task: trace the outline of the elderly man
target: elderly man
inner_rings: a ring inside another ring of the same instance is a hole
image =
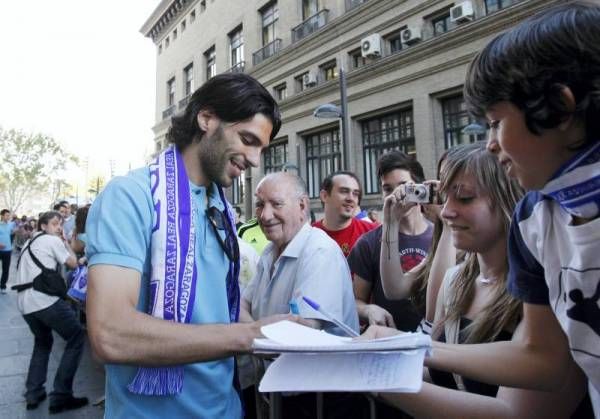
[[[289,313],[291,304],[298,307],[298,314],[307,319],[314,328],[322,328],[329,332],[341,335],[345,333],[299,298],[298,295],[306,296],[316,301],[330,313],[358,332],[358,318],[352,290],[348,265],[338,245],[322,231],[307,224],[308,216],[308,198],[303,180],[294,174],[281,172],[268,175],[259,184],[256,191],[256,214],[262,230],[271,242],[265,249],[259,261],[257,273],[244,292],[241,304],[240,320],[249,321],[275,314]]]

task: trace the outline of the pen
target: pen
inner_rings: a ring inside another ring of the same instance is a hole
[[[326,317],[329,321],[333,323],[341,329],[348,335],[352,337],[356,337],[360,335],[347,325],[340,321],[335,318],[334,316],[324,309],[316,302],[305,296],[301,296],[303,300],[314,309],[319,312]]]

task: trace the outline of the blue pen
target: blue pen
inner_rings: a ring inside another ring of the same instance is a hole
[[[305,296],[301,296],[303,300],[314,309],[319,312],[326,317],[329,321],[333,323],[341,329],[348,335],[352,337],[356,337],[360,335],[347,325],[337,319],[327,311],[321,307],[318,303]]]

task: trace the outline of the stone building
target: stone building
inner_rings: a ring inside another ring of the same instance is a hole
[[[260,168],[249,170],[231,189],[231,202],[243,207],[247,215],[253,212],[252,195],[258,180],[266,173],[283,169],[296,170],[307,181],[313,209],[318,212],[321,208],[318,198],[320,181],[331,171],[346,168],[355,172],[362,181],[364,191],[363,208],[381,205],[381,195],[375,172],[375,162],[382,152],[398,148],[416,156],[430,177],[435,173],[438,158],[448,146],[484,138],[485,133],[466,135],[462,130],[472,122],[467,115],[462,97],[462,87],[467,66],[474,55],[490,38],[532,14],[557,2],[543,0],[473,0],[469,1],[421,0],[162,0],[140,31],[155,43],[157,52],[155,152],[166,146],[165,136],[171,116],[184,108],[191,93],[212,75],[228,71],[243,71],[260,80],[279,102],[283,119],[282,130],[264,153]],[[346,127],[343,131],[343,118],[324,119],[313,116],[315,109],[324,104],[336,104],[341,115],[341,78],[346,82]]]

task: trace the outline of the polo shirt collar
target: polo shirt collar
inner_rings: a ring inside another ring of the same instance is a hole
[[[298,232],[288,244],[285,249],[281,255],[282,257],[298,258],[303,250],[309,238],[309,236],[312,228],[307,221]]]

